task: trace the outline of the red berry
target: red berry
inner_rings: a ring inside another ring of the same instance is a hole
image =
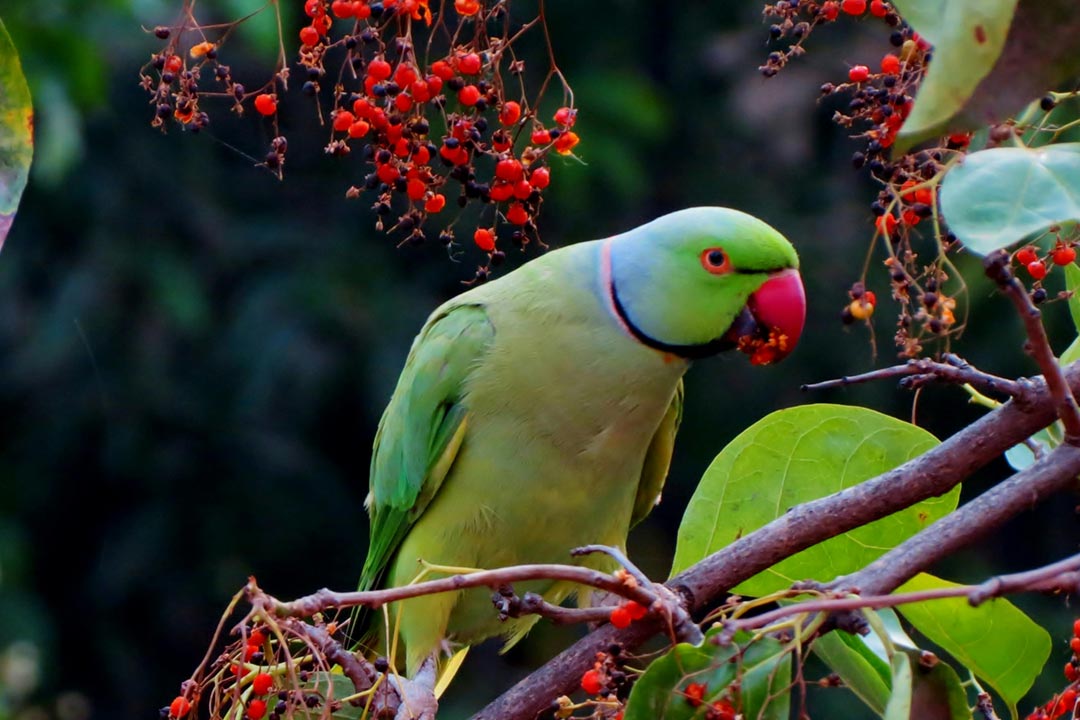
[[[915,199],[915,202],[929,205],[933,203],[933,190],[930,188],[921,188],[916,190],[914,195]]]
[[[446,206],[446,197],[442,194],[436,194],[428,199],[424,206],[424,210],[429,213],[438,213]]]
[[[426,146],[419,146],[413,156],[414,164],[421,165],[427,165],[430,159],[430,153]]]
[[[526,200],[532,193],[532,185],[526,179],[522,179],[513,184],[513,191],[514,197],[520,200]]]
[[[249,643],[245,646],[244,657],[244,661],[247,662],[251,661],[251,660],[254,655],[262,650],[261,646],[255,645]]]
[[[558,153],[563,154],[569,154],[575,146],[579,143],[580,139],[577,134],[571,131],[562,134],[555,140],[555,148]]]
[[[377,166],[376,175],[380,181],[389,185],[394,183],[400,175],[399,170],[393,165],[388,163]]]
[[[572,127],[576,121],[577,110],[569,107],[561,107],[556,112],[554,116],[555,122],[566,127]]]
[[[877,218],[875,224],[879,232],[886,235],[891,235],[898,225],[898,221],[895,215],[888,213]]]
[[[844,13],[857,16],[864,14],[867,8],[867,0],[841,0],[840,6]]]
[[[365,0],[353,0],[353,15],[359,19],[365,19],[371,16],[371,9]]]
[[[271,675],[267,673],[260,673],[253,679],[252,686],[252,691],[257,695],[266,695],[273,686],[273,679]]]
[[[321,0],[306,0],[304,7],[305,13],[310,17],[315,17],[325,13],[325,10],[322,4]]]
[[[312,20],[312,25],[320,35],[324,35],[328,33],[332,24],[330,17],[324,14],[316,17]]]
[[[477,0],[455,0],[455,9],[461,16],[471,16],[477,14],[481,8],[480,2]]]
[[[425,182],[417,178],[408,180],[406,187],[406,193],[410,200],[417,201],[422,200],[427,190]]]
[[[529,181],[533,188],[542,190],[550,185],[550,170],[546,167],[540,167],[533,169],[529,176]]]
[[[409,87],[418,78],[418,74],[415,68],[410,65],[402,63],[397,68],[394,74],[394,80],[400,88],[405,89]]]
[[[348,129],[349,138],[358,139],[363,137],[370,131],[370,124],[362,119],[353,123]]]
[[[866,290],[863,295],[861,299],[872,306],[876,306],[876,294],[872,291]]]
[[[822,4],[819,13],[828,21],[833,21],[837,18],[839,11],[839,4],[834,0],[828,0]]]
[[[432,73],[443,81],[447,81],[454,77],[454,71],[450,64],[443,60],[438,60],[432,64],[431,69]]]
[[[692,707],[700,707],[708,686],[704,683],[691,683],[685,688],[684,692],[687,703]]]
[[[507,220],[513,224],[518,225],[523,225],[528,222],[529,216],[523,205],[520,203],[515,202],[508,208],[506,215]]]
[[[1037,260],[1026,265],[1026,268],[1029,274],[1036,280],[1041,280],[1047,276],[1047,266],[1041,261]]]
[[[169,718],[182,718],[190,712],[191,708],[190,702],[184,696],[177,696],[171,703],[169,707]]]
[[[617,628],[623,629],[629,626],[633,622],[630,614],[625,607],[620,606],[612,609],[610,616],[610,624]]]
[[[581,688],[589,695],[596,695],[601,692],[603,685],[599,671],[595,669],[590,669],[583,674],[580,684]]]
[[[318,31],[313,26],[304,26],[299,33],[299,38],[302,44],[306,47],[314,47],[318,42],[320,37]]]
[[[869,68],[864,65],[856,65],[849,69],[849,81],[857,83],[862,82],[868,79],[869,75]]]
[[[183,61],[181,57],[175,54],[168,57],[165,63],[165,70],[175,74],[183,67]]]
[[[1054,263],[1059,266],[1064,266],[1073,263],[1076,259],[1077,254],[1075,249],[1070,246],[1062,246],[1055,249],[1052,253],[1052,259]],[[1073,651],[1077,651],[1075,647]]]
[[[256,96],[254,103],[256,110],[261,114],[265,116],[273,115],[277,109],[277,101],[272,95],[264,93]]]
[[[441,92],[444,80],[436,75],[431,75],[426,78],[426,82],[428,89],[429,96],[436,96]]]
[[[407,113],[413,106],[413,100],[409,95],[402,93],[396,96],[394,101],[395,107],[397,110],[403,113]]]
[[[410,84],[408,89],[414,100],[421,103],[428,101],[431,96],[427,81],[420,79],[414,81]]]
[[[1035,248],[1031,246],[1025,246],[1019,250],[1014,254],[1014,258],[1017,263],[1025,266],[1035,262],[1038,258]]]
[[[467,75],[475,75],[480,73],[482,66],[482,58],[476,53],[469,53],[462,56],[458,59],[458,68],[461,73]]]
[[[908,226],[913,227],[921,221],[921,216],[911,209],[903,211],[901,218],[904,224]]]
[[[871,0],[869,7],[871,14],[877,17],[884,17],[888,12],[888,8],[882,0]]]
[[[355,118],[353,114],[347,110],[340,110],[334,115],[333,122],[333,129],[337,132],[346,132],[355,121]]]
[[[515,192],[512,184],[505,182],[497,182],[492,185],[490,192],[491,199],[495,202],[502,202],[510,199]]]
[[[491,229],[484,228],[480,228],[475,231],[473,238],[476,245],[482,250],[486,252],[492,252],[495,247],[495,235]]]
[[[498,161],[495,170],[495,176],[501,180],[512,183],[516,182],[523,177],[523,169],[520,162],[514,159],[505,159]]]
[[[246,714],[252,720],[260,720],[266,714],[266,702],[261,699],[254,699],[249,702]]]
[[[331,13],[337,18],[341,19],[351,17],[354,15],[354,6],[352,0],[334,0],[331,5]]]
[[[901,65],[900,60],[895,54],[889,53],[882,58],[881,65],[881,72],[888,74],[895,74],[899,73]]]
[[[1064,667],[1064,674],[1066,678],[1070,683],[1080,679],[1080,670],[1070,662],[1067,662]]]
[[[466,106],[474,106],[480,98],[481,94],[478,88],[474,85],[466,85],[459,91],[458,96],[459,102]]]
[[[622,605],[630,612],[632,619],[637,620],[642,619],[648,612],[646,608],[636,601],[630,600]]]
[[[516,101],[508,101],[503,104],[499,116],[500,123],[507,127],[512,126],[517,123],[521,116],[521,107]]]
[[[391,75],[392,71],[390,63],[384,60],[379,59],[375,59],[368,64],[366,72],[367,76],[373,78],[377,81],[387,80]]]
[[[551,136],[549,130],[534,130],[531,135],[531,142],[535,145],[546,145],[551,142]]]
[[[1080,619],[1074,620],[1073,628],[1073,632],[1075,637],[1080,637]]]
[[[254,630],[248,637],[248,644],[252,645],[261,646],[266,643],[266,637],[264,633],[258,630]]]

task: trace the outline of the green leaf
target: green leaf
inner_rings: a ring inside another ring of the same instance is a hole
[[[983,255],[1005,247],[1056,224],[1080,219],[1080,142],[1047,146],[1038,149],[1016,148],[995,148],[971,154],[958,166],[949,171],[942,184],[941,197],[942,212],[950,228],[970,251]]]
[[[934,46],[934,57],[918,91],[913,109],[898,134],[897,143],[901,150],[923,140],[943,134],[952,118],[960,112],[983,78],[989,74],[1004,47],[1018,0],[895,0],[896,7],[911,26]]]
[[[653,662],[636,682],[628,698],[624,716],[625,720],[684,720],[705,718],[712,703],[734,697],[729,688],[734,681],[740,682],[737,697],[742,699],[742,717],[764,720],[787,720],[790,710],[790,656],[783,645],[772,637],[753,638],[749,633],[737,633],[732,643],[720,645],[713,640],[720,635],[720,628],[712,628],[700,646],[681,643]],[[687,687],[691,684],[705,685],[701,704],[688,701]]]
[[[1072,293],[1068,300],[1068,309],[1075,329],[1080,333],[1080,268],[1074,263],[1069,263],[1065,268],[1066,290]]]
[[[0,19],[0,245],[1,249],[13,222],[20,199],[26,185],[33,152],[32,123],[33,116],[30,92],[23,74],[18,54],[4,25]]]
[[[676,573],[784,514],[788,508],[850,487],[889,470],[939,444],[926,430],[865,408],[825,404],[789,408],[767,416],[739,435],[720,453],[706,471],[681,522],[672,574]],[[824,582],[860,568],[956,507],[959,487],[944,495],[934,498],[800,552],[737,587],[738,593],[759,596],[785,588],[795,581],[811,578]]]
[[[868,706],[880,715],[884,713],[886,705],[890,697],[891,677],[889,664],[870,649],[861,637],[838,630],[819,637],[813,642],[812,651],[834,672],[840,677],[846,687],[850,689]]]
[[[1052,643],[1048,633],[1013,604],[1003,599],[990,600],[978,607],[971,607],[965,598],[951,598],[903,605],[899,610],[920,632],[955,658],[996,690],[1015,712],[1015,705],[1031,687],[1050,654]],[[913,578],[899,588],[898,593],[959,586],[954,583],[923,573]]]
[[[934,658],[928,662],[923,661],[923,655],[918,650],[902,650],[894,654],[891,662],[893,690],[884,714],[884,720],[968,720],[972,717],[962,683],[955,671],[946,663]]]

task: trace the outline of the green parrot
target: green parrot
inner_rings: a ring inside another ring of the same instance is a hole
[[[669,467],[683,404],[682,378],[692,360],[737,347],[759,365],[783,358],[797,343],[805,319],[805,299],[795,249],[779,232],[756,218],[729,208],[699,207],[676,212],[619,235],[557,249],[494,281],[468,290],[435,310],[417,335],[375,438],[367,505],[371,518],[370,543],[360,582],[361,590],[410,584],[426,563],[463,568],[494,568],[528,563],[573,562],[610,570],[610,559],[598,556],[570,559],[571,548],[597,543],[624,548],[629,530],[658,502]],[[396,652],[411,677],[448,642],[470,645],[500,634],[511,644],[528,632],[536,617],[500,621],[486,588],[414,598],[390,607],[390,629],[397,632]],[[560,582],[533,582],[514,588],[519,594],[531,590],[558,604],[576,589]],[[388,652],[383,617],[374,613],[361,631],[369,648]]]

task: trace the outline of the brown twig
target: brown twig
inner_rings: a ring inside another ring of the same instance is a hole
[[[1028,338],[1024,348],[1038,364],[1052,395],[1055,407],[1065,429],[1065,444],[1080,444],[1080,408],[1064,377],[1062,370],[1053,352],[1041,320],[1041,313],[1032,301],[1023,285],[1015,277],[1009,267],[1009,255],[1002,250],[991,254],[984,261],[987,276],[994,280],[1014,305],[1024,324]]]
[[[961,585],[918,591],[873,595],[852,595],[843,590],[829,592],[828,596],[788,605],[754,616],[723,621],[724,627],[732,632],[765,628],[783,619],[799,615],[827,612],[838,612],[865,609],[879,609],[932,600],[965,597],[972,606],[977,606],[989,599],[1009,594],[1047,590],[1076,591],[1077,571],[1080,567],[1080,553],[1052,564],[1028,571],[995,577],[977,585]]]
[[[803,391],[830,389],[884,379],[901,378],[901,384],[905,387],[914,389],[933,381],[942,381],[960,384],[969,384],[983,392],[995,392],[1015,398],[1022,399],[1029,393],[1025,384],[979,371],[953,354],[947,354],[945,363],[925,358],[913,359],[903,364],[880,369],[857,375],[844,377],[800,386]]]

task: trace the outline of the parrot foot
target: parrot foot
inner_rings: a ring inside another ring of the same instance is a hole
[[[411,679],[395,676],[389,678],[401,698],[401,703],[393,720],[435,720],[438,707],[438,703],[435,693],[437,674],[437,661],[435,653],[427,658],[421,665],[415,676]]]

